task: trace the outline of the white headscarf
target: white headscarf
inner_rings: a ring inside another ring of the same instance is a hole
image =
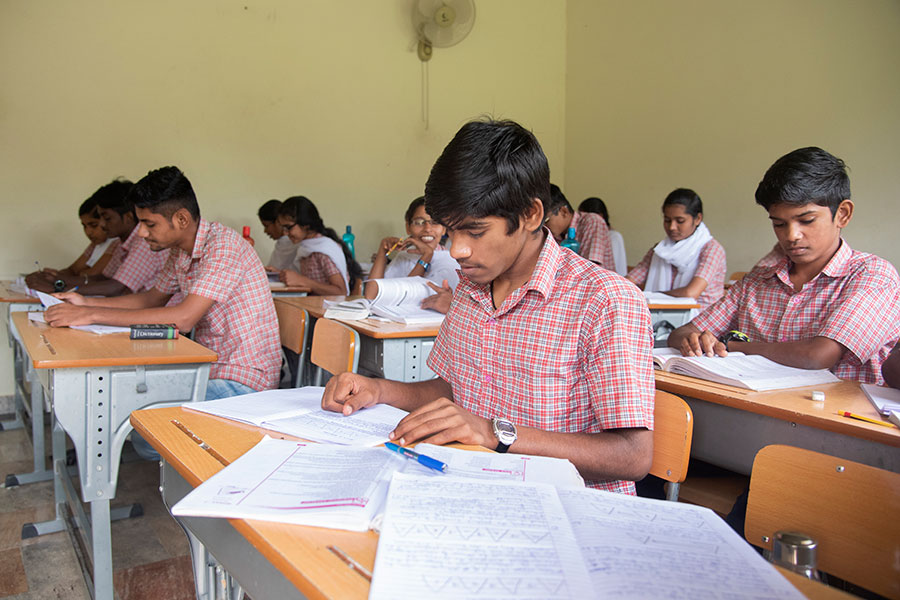
[[[692,235],[677,242],[673,242],[670,238],[666,237],[655,246],[644,289],[648,291],[659,291],[663,292],[673,289],[687,286],[693,278],[698,265],[700,253],[705,245],[711,240],[712,236],[705,223],[701,222]],[[674,266],[678,271],[673,284],[672,280],[672,271]]]

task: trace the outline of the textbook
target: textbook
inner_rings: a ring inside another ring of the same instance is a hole
[[[870,384],[861,384],[862,390],[873,405],[878,413],[884,416],[889,416],[892,411],[900,412],[900,389],[898,389]]]
[[[731,352],[725,357],[684,357],[679,350],[672,348],[655,348],[653,352],[654,367],[659,370],[693,377],[731,386],[757,391],[765,391],[832,383],[840,381],[834,374],[827,370],[810,370],[785,366],[758,355],[748,355],[738,352]]]
[[[193,490],[172,508],[173,515],[250,519],[360,531],[377,526],[391,477],[398,471],[455,481],[469,479],[522,482],[540,481],[565,487],[584,487],[583,481],[572,463],[563,459],[470,451],[423,444],[416,445],[415,451],[448,464],[445,473],[434,471],[385,448],[366,448],[277,440],[266,436],[256,446]]]
[[[657,598],[804,599],[797,589],[710,509],[684,503],[650,499],[585,488],[558,488],[538,483],[512,484],[500,481],[462,481],[397,473],[390,482],[368,600],[403,598],[454,599],[522,598],[567,599],[598,598],[642,599]]]
[[[213,415],[250,424],[313,441],[356,446],[376,446],[389,440],[389,434],[408,412],[388,405],[380,404],[358,411],[350,416],[323,410],[320,405],[324,388],[311,386],[297,389],[275,389],[205,402],[183,404],[181,408]]]
[[[112,333],[120,333],[124,332],[128,333],[131,331],[129,327],[125,327],[97,324],[94,325],[70,326],[71,329],[76,329],[100,335],[104,335]],[[45,309],[57,304],[63,303],[63,301],[51,295],[38,291],[34,290],[35,294],[40,300]],[[29,320],[42,323],[46,323],[44,312],[28,312],[28,316]]]
[[[421,308],[421,301],[435,293],[428,285],[427,279],[421,277],[407,277],[403,278],[377,279],[371,281],[377,284],[378,291],[376,297],[372,300],[361,299],[349,300],[329,305],[326,309],[324,316],[328,318],[348,320],[358,320],[374,315],[392,321],[406,324],[426,325],[443,323],[444,315],[436,311]]]

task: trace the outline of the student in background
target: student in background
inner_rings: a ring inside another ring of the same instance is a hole
[[[280,272],[280,280],[289,286],[307,286],[314,295],[347,295],[354,287],[361,274],[361,269],[352,256],[349,250],[332,228],[325,227],[314,204],[305,196],[297,196],[286,199],[278,211],[277,222],[293,243],[298,245],[297,252],[292,265]]]
[[[26,282],[31,288],[46,292],[55,291],[54,283],[59,280],[66,282],[84,281],[85,276],[99,275],[107,265],[120,241],[118,237],[108,235],[99,212],[99,199],[106,194],[116,195],[120,193],[117,189],[120,184],[117,180],[102,187],[80,205],[79,216],[84,232],[90,241],[88,246],[72,265],[62,270],[45,269],[29,274],[26,278]],[[66,287],[71,287],[67,282]]]
[[[614,259],[615,271],[620,275],[625,276],[627,272],[627,259],[623,236],[620,232],[611,228],[610,221],[607,208],[603,200],[597,197],[590,197],[582,201],[578,208],[578,212],[599,214],[604,220],[608,228],[609,237]]]
[[[818,147],[800,148],[778,159],[768,170],[756,190],[756,202],[766,209],[784,256],[774,266],[756,268],[732,286],[726,296],[670,335],[667,343],[688,355],[726,355],[729,350],[762,355],[778,363],[800,368],[832,370],[838,377],[872,383],[882,383],[881,366],[900,337],[900,280],[892,264],[876,256],[851,249],[840,233],[850,222],[855,207],[850,198],[850,181],[843,161]],[[739,341],[738,331],[747,341]]]
[[[211,366],[206,399],[224,398],[277,387],[280,378],[281,356],[277,320],[264,268],[254,250],[234,231],[220,224],[202,219],[192,185],[177,167],[165,167],[151,172],[136,184],[130,196],[140,221],[137,227],[141,239],[168,260],[153,288],[142,292],[113,298],[90,298],[74,292],[59,295],[66,303],[50,307],[46,313],[47,322],[54,326],[81,325],[98,323],[124,326],[140,323],[174,323],[182,333],[194,329],[194,340],[218,354],[218,360]],[[151,449],[137,440],[135,447],[145,458]],[[165,305],[177,293],[183,294],[182,302],[169,306]]]
[[[662,205],[664,230],[667,236],[647,252],[641,261],[627,274],[627,278],[646,291],[663,292],[671,296],[696,298],[701,307],[709,306],[723,296],[726,273],[726,253],[720,243],[714,239],[703,221],[702,201],[692,189],[679,188],[670,193]]]
[[[609,270],[615,270],[615,261],[608,228],[605,221],[600,215],[573,210],[570,203],[558,186],[551,184],[551,203],[547,212],[546,225],[558,243],[565,238],[570,227],[575,229],[575,239],[580,243],[580,255]]]
[[[423,441],[440,444],[456,441],[519,453],[569,458],[592,487],[633,494],[633,481],[645,476],[652,461],[653,385],[649,313],[641,293],[618,276],[558,246],[549,231],[542,226],[550,198],[548,162],[534,135],[511,121],[490,121],[465,124],[436,161],[425,187],[426,208],[432,218],[447,226],[452,241],[451,254],[460,263],[461,277],[452,304],[427,362],[438,377],[429,381],[404,383],[345,373],[330,379],[323,396],[323,408],[346,414],[381,402],[413,411],[399,423],[390,438],[402,445]]]
[[[258,209],[258,217],[267,236],[276,242],[266,267],[266,271],[279,271],[290,268],[296,256],[297,246],[284,232],[282,228],[277,222],[278,211],[283,203],[278,200],[274,199],[266,202]]]
[[[445,314],[449,308],[452,292],[459,280],[457,272],[459,265],[439,243],[447,230],[429,216],[425,209],[425,197],[417,197],[409,206],[405,214],[407,238],[385,237],[380,244],[365,289],[365,296],[370,299],[374,299],[377,293],[377,284],[374,279],[420,276],[432,282],[432,287],[438,293],[425,299],[421,305]],[[388,262],[388,254],[394,249],[399,250],[394,259]]]

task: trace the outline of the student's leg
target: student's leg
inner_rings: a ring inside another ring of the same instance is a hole
[[[222,379],[209,379],[207,386],[207,393],[204,399],[206,401],[219,399],[252,393],[257,391],[243,384],[232,380]],[[131,443],[136,453],[145,460],[158,461],[160,456],[154,448],[136,432],[132,432],[131,437]]]

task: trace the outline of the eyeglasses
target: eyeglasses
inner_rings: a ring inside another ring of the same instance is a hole
[[[280,225],[281,229],[285,232],[288,232],[293,228],[298,225],[295,221],[294,223],[288,224],[284,224]]]
[[[434,226],[438,226],[441,224],[436,221],[431,219],[416,218],[411,220],[410,224],[417,227],[422,227],[426,225]]]

